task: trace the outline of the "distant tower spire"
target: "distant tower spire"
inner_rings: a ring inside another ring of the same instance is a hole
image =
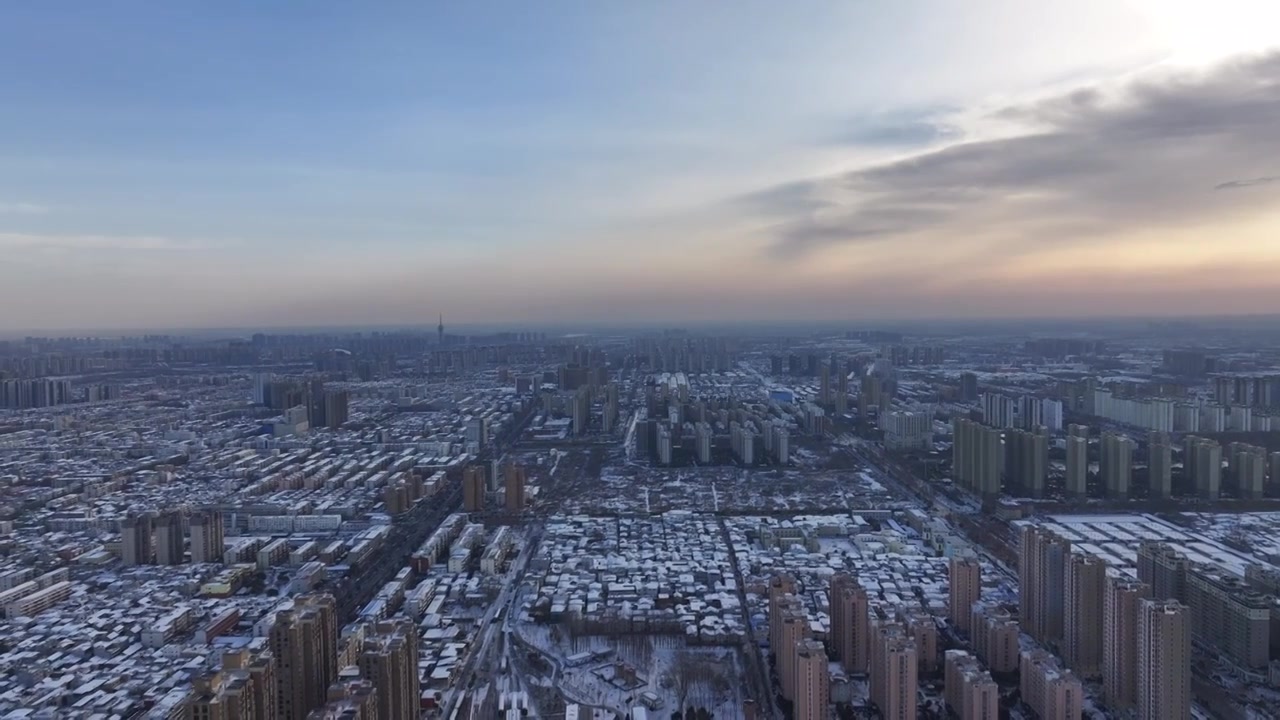
[[[439,344],[443,345],[444,341],[444,331],[443,316],[441,312],[439,319],[439,323],[437,329],[438,336],[438,340]]]

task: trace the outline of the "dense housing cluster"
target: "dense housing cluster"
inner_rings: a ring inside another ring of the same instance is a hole
[[[19,718],[401,718],[405,717],[740,718],[916,717],[919,712],[988,720],[1007,712],[1063,720],[1104,709],[1160,719],[1202,714],[1206,708],[1280,708],[1271,628],[1280,625],[1280,549],[1275,540],[1280,439],[1277,354],[1213,339],[1197,349],[1155,333],[1088,338],[849,330],[805,336],[655,333],[558,336],[526,331],[465,336],[445,333],[436,332],[16,340],[0,350],[0,716]]]

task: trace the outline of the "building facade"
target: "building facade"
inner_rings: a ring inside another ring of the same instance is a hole
[[[1077,675],[1084,678],[1097,677],[1101,672],[1104,617],[1104,595],[1106,576],[1106,564],[1100,559],[1086,554],[1072,554],[1068,559],[1066,569],[1067,604],[1064,620],[1064,654],[1067,666]]]
[[[1138,720],[1186,720],[1191,717],[1191,633],[1187,607],[1175,601],[1140,600],[1137,627],[1136,707]]]
[[[1137,630],[1140,602],[1149,596],[1149,586],[1139,581],[1117,576],[1107,577],[1103,613],[1103,648],[1102,663],[1104,698],[1107,706],[1117,710],[1126,710],[1135,706],[1137,687]]]
[[[949,618],[954,626],[963,633],[970,634],[972,630],[971,621],[972,605],[980,599],[981,585],[981,568],[977,558],[971,555],[957,555],[950,558],[948,579],[949,587]]]

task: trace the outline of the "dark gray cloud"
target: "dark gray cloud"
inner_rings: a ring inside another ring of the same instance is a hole
[[[996,140],[963,142],[899,161],[832,176],[787,183],[740,199],[748,209],[774,222],[776,252],[783,255],[827,244],[877,241],[942,233],[955,242],[973,236],[1017,242],[1086,240],[1119,230],[1180,225],[1192,221],[1229,218],[1280,206],[1280,196],[1270,193],[1213,193],[1214,178],[1255,178],[1216,185],[1223,190],[1274,181],[1280,150],[1280,55],[1279,51],[1220,65],[1201,72],[1148,76],[1116,89],[1083,88],[1063,95],[1000,110],[993,117],[1025,126],[1027,134]]]
[[[1243,188],[1280,182],[1280,176],[1267,176],[1257,178],[1234,180],[1220,183],[1214,186],[1216,190],[1222,190]]]

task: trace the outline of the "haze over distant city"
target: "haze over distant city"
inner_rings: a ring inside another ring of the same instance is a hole
[[[0,139],[1,330],[432,323],[441,309],[456,323],[824,321],[877,318],[1273,313],[1280,284],[1280,3],[1089,0],[1057,3],[979,0],[964,3],[492,3],[305,4],[11,4],[0,15]]]

